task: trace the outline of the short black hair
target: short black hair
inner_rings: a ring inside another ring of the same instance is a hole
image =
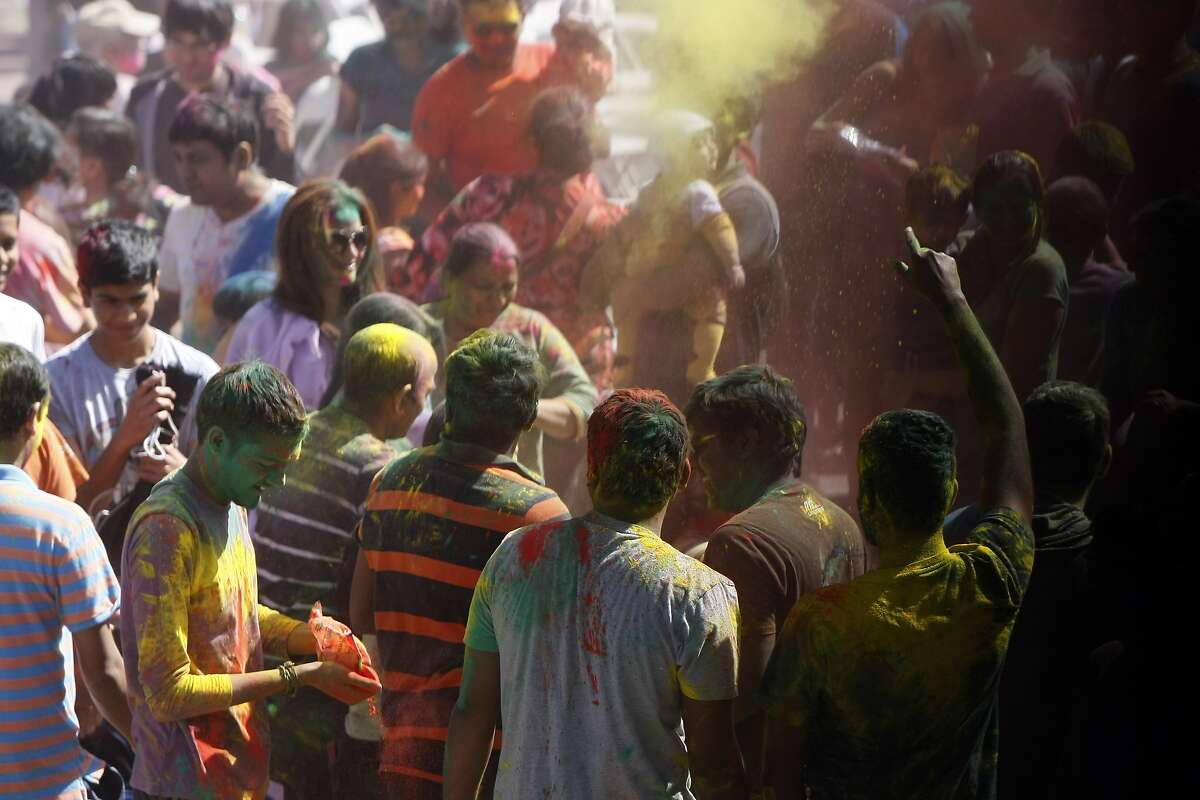
[[[780,375],[769,365],[751,364],[741,366],[700,384],[694,390],[686,406],[685,415],[689,426],[711,428],[726,434],[755,429],[764,455],[781,471],[798,472],[807,432],[806,412],[791,380]]]
[[[80,285],[90,290],[102,286],[149,283],[155,279],[158,273],[157,247],[154,235],[144,228],[130,221],[109,218],[91,225],[81,237],[76,255]]]
[[[235,19],[232,4],[227,0],[168,0],[163,17],[162,29],[164,37],[169,37],[176,33],[192,33],[214,43],[225,44],[231,39]]]
[[[48,372],[32,353],[18,345],[10,343],[0,343],[0,439],[7,439],[16,434],[29,419],[31,408],[34,404],[46,401],[49,395],[50,383]]]
[[[1026,400],[1023,407],[1035,492],[1053,496],[1060,500],[1072,502],[1084,493],[1098,475],[1109,443],[1110,414],[1107,402],[1098,391],[1082,384],[1068,381],[1051,381],[1036,388]]]
[[[64,127],[75,112],[84,107],[104,107],[111,101],[117,90],[115,71],[99,60],[79,53],[57,58],[49,72],[36,80],[29,95],[29,104],[60,128]]]
[[[660,390],[638,389],[618,389],[594,410],[588,421],[588,481],[594,502],[608,513],[615,513],[627,521],[641,521],[659,512],[678,490],[683,478],[689,450],[689,436],[687,424],[678,408]]]
[[[537,415],[537,406],[545,381],[545,373],[535,351],[511,335],[485,329],[470,335],[446,358],[445,367],[446,437],[461,442],[500,442],[513,439],[532,425]]]
[[[544,91],[535,98],[530,108],[529,133],[542,165],[562,174],[577,174],[586,170],[593,160],[592,142],[595,125],[592,105],[577,88],[570,87],[555,87]]]
[[[77,111],[71,116],[70,127],[81,155],[100,159],[105,168],[110,186],[125,178],[138,161],[139,145],[135,124],[127,117],[107,109],[88,107]]]
[[[904,409],[887,412],[875,418],[862,433],[859,445],[860,471],[860,493],[872,492],[897,526],[914,533],[930,533],[940,527],[951,498],[952,484],[956,471],[955,457],[956,435],[948,423],[939,415],[926,411]]]
[[[196,413],[197,434],[202,441],[212,427],[219,427],[231,435],[250,434],[265,434],[284,437],[303,437],[307,431],[307,416],[303,401],[291,381],[277,368],[258,360],[253,360],[226,365],[209,380],[201,394]]]
[[[978,205],[990,190],[1004,179],[1014,177],[1022,179],[1028,187],[1032,198],[1039,205],[1043,202],[1045,190],[1041,170],[1035,158],[1027,153],[1017,150],[1005,150],[993,154],[986,159],[975,173],[971,190],[971,200]]]
[[[258,126],[254,113],[240,103],[220,101],[199,93],[192,93],[180,103],[168,131],[168,139],[171,144],[207,141],[213,144],[227,161],[232,158],[234,151],[241,142],[248,142],[254,155],[258,153]]]
[[[1102,190],[1096,183],[1084,176],[1074,175],[1061,178],[1051,183],[1046,192],[1046,218],[1045,237],[1068,261],[1071,254],[1082,249],[1084,253],[1089,252],[1102,242],[1108,230],[1109,207]]]
[[[60,140],[56,129],[35,110],[28,106],[0,105],[0,184],[6,185],[19,194],[35,186],[51,173],[59,152]]]
[[[19,199],[16,193],[7,186],[0,185],[0,215],[13,215],[19,217],[21,208]]]

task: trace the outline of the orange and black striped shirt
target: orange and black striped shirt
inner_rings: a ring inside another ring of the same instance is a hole
[[[569,518],[568,510],[553,490],[544,487],[540,477],[508,457],[480,447],[444,439],[437,445],[400,456],[377,474],[369,496],[358,536],[374,579],[374,618],[380,653],[383,701],[381,710],[385,732],[380,770],[440,784],[449,718],[461,683],[465,628],[474,587],[485,564],[508,532],[533,523]]]

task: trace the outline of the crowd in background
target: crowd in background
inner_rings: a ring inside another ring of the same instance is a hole
[[[1186,531],[1200,426],[1192,238],[1200,228],[1200,28],[1196,0],[835,0],[817,48],[779,75],[745,76],[745,90],[704,106],[655,109],[637,159],[653,167],[634,198],[618,192],[609,167],[627,156],[599,120],[620,68],[621,0],[561,0],[546,42],[522,35],[530,4],[516,0],[49,0],[30,3],[29,80],[0,114],[0,798],[475,797],[1136,797],[1144,748],[1142,611],[1155,589],[1143,543]]]

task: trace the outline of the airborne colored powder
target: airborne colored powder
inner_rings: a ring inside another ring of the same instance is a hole
[[[794,76],[818,46],[825,28],[840,3],[835,0],[659,0],[651,5],[659,21],[651,67],[655,75],[659,103],[662,108],[688,108],[710,116],[727,97],[759,88],[764,79],[781,80]]]

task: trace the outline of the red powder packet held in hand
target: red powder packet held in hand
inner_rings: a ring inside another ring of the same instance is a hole
[[[317,656],[320,661],[332,661],[340,664],[350,670],[379,684],[379,678],[371,663],[370,657],[363,645],[353,635],[349,627],[333,618],[324,615],[321,603],[317,601],[311,610],[308,625],[316,640]],[[350,706],[366,699],[370,701],[372,717],[378,713],[374,706],[373,694],[364,698],[359,692],[343,691],[332,695]]]

